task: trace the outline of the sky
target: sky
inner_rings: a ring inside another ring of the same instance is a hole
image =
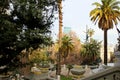
[[[71,27],[71,30],[75,32],[81,41],[81,42],[85,42],[86,34],[85,35],[86,27],[87,25],[88,27],[89,28],[94,29],[95,33],[94,32],[93,38],[99,41],[103,41],[104,39],[103,32],[99,27],[98,29],[98,25],[95,25],[91,20],[90,22],[90,18],[89,14],[91,10],[95,8],[96,7],[91,4],[95,2],[100,2],[100,0],[64,0],[63,3],[63,27]],[[117,42],[118,34],[116,29],[115,27],[112,29],[108,30],[108,44],[112,44],[113,45],[117,44]],[[56,39],[58,34],[59,27],[58,18],[54,23],[54,27],[52,27],[52,35],[54,39]],[[120,30],[120,23],[119,21],[118,27]],[[57,14],[56,17],[58,16]]]

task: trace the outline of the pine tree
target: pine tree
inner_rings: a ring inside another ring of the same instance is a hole
[[[0,67],[4,67],[5,68],[1,69],[0,70],[1,73],[6,72],[10,70],[14,70],[22,64],[20,61],[20,56],[22,51],[25,50],[26,50],[27,53],[30,47],[31,48],[35,49],[42,46],[43,45],[49,45],[52,43],[50,35],[51,31],[50,30],[52,24],[54,20],[54,8],[56,4],[56,0],[19,0],[12,0],[10,3],[10,0],[4,0],[0,1]]]

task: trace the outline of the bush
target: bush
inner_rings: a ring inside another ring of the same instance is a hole
[[[73,67],[73,65],[69,64],[67,66],[68,70],[72,69]]]

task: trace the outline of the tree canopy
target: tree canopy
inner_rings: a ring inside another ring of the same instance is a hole
[[[18,64],[22,64],[19,61],[19,56],[22,50],[23,51],[24,49],[28,50],[31,46],[34,50],[35,49],[44,45],[49,45],[52,43],[50,33],[51,33],[50,29],[52,24],[54,20],[54,15],[56,3],[56,0],[10,0],[3,0],[1,1],[0,2],[0,39],[0,67],[2,67],[0,70],[1,74],[2,72],[6,72],[10,70],[14,69],[20,65]]]
[[[101,0],[101,3],[95,2],[92,4],[96,6],[93,10],[92,9],[90,13],[91,21],[95,22],[95,24],[98,22],[99,29],[100,27],[102,30],[107,29],[105,30],[113,28],[114,24],[117,25],[118,24],[118,20],[120,20],[120,10],[119,12],[120,6],[119,8],[120,1],[116,0]]]

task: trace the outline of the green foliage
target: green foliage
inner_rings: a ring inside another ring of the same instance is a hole
[[[68,70],[72,69],[73,67],[73,65],[69,64],[67,66]]]
[[[27,53],[29,49],[29,48],[33,47],[31,48],[35,49],[39,47],[43,47],[43,45],[51,45],[52,43],[50,35],[51,30],[50,32],[51,24],[53,23],[54,19],[54,8],[56,1],[57,0],[37,0],[37,3],[36,0],[12,0],[10,3],[9,0],[4,0],[0,1],[0,39],[0,67],[3,66],[5,66],[5,68],[1,70],[0,69],[0,73],[10,71],[8,70],[13,70],[23,64],[20,61],[20,56],[18,55],[22,55],[20,53],[24,50],[26,50],[26,55],[28,55]],[[8,5],[11,4],[12,6]]]
[[[95,61],[99,56],[100,58],[100,52],[101,42],[95,41],[97,40],[93,40],[90,42],[88,42],[83,45],[80,55],[84,58],[83,63],[84,64],[90,64]]]
[[[66,58],[70,52],[73,48],[73,44],[72,40],[69,36],[65,35],[62,39],[62,45],[61,46],[62,56],[65,60]]]
[[[48,59],[48,57],[46,53],[47,53],[46,50],[42,49],[38,49],[31,52],[33,53],[30,55],[30,61],[34,63],[40,63],[42,61],[47,61]]]
[[[61,80],[72,80],[72,77],[68,77],[61,75]]]

